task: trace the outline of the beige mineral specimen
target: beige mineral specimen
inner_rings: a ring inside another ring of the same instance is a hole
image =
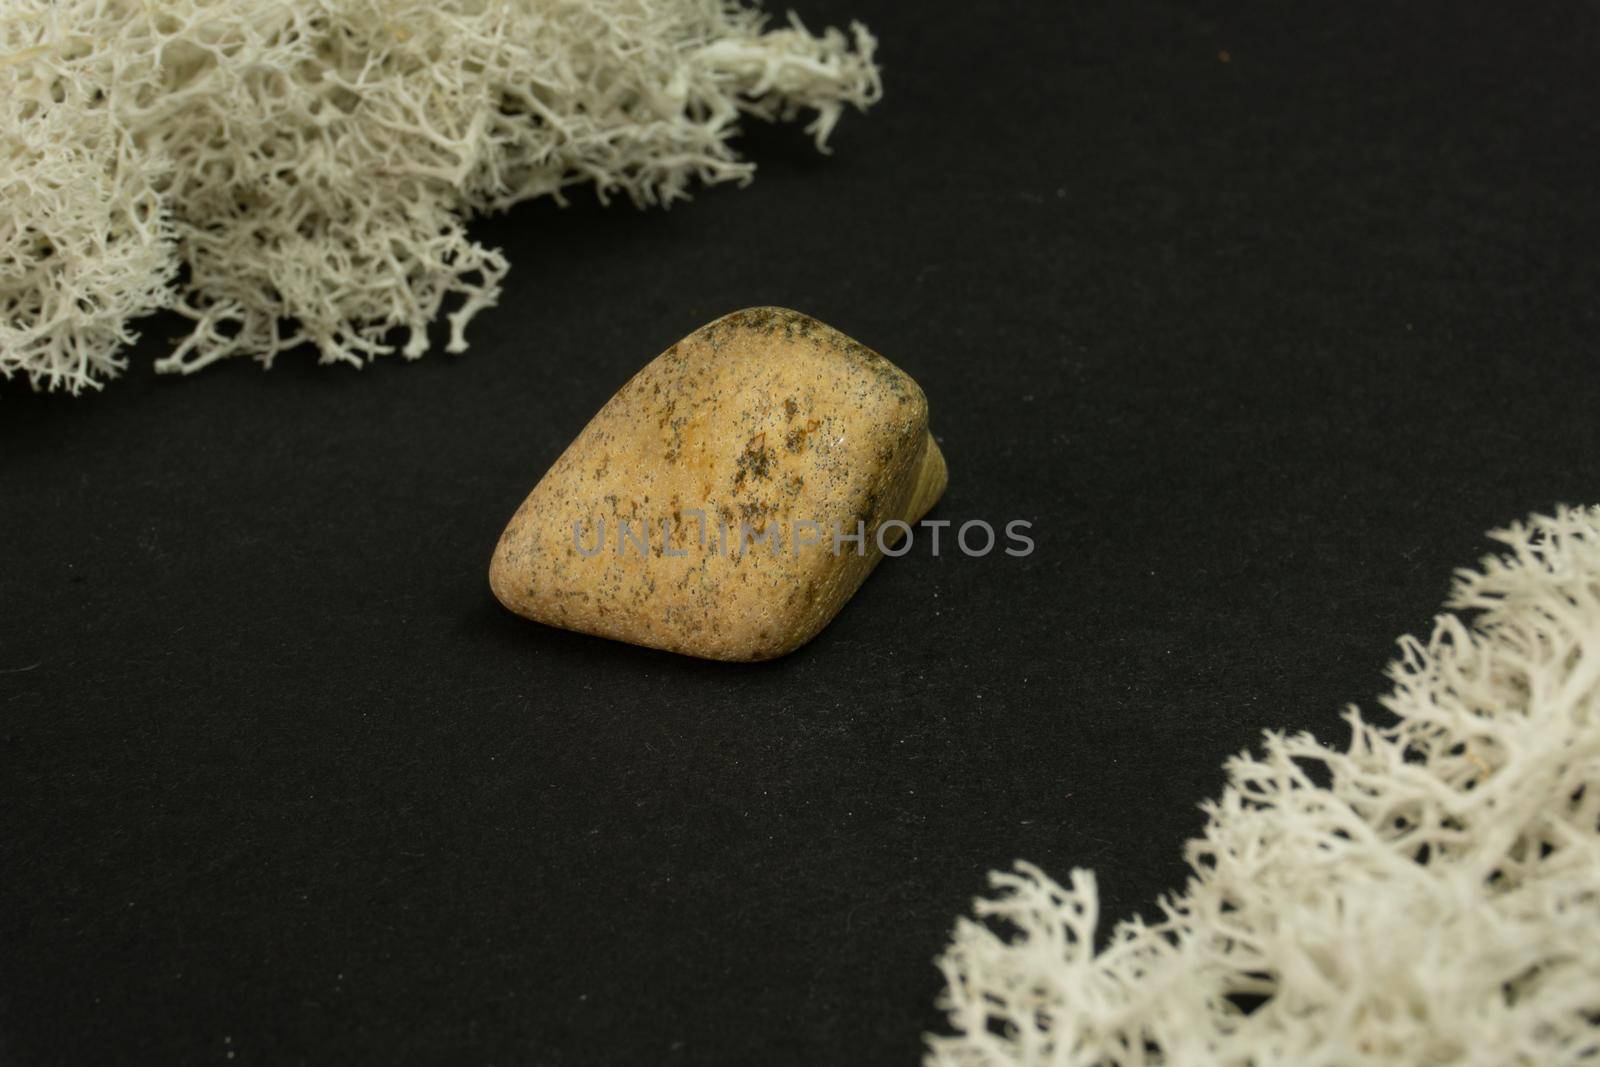
[[[731,313],[693,332],[647,365],[608,401],[525,499],[500,538],[490,566],[490,585],[500,602],[518,614],[550,625],[685,654],[719,660],[762,660],[787,654],[813,638],[849,599],[879,560],[935,502],[946,487],[946,464],[929,432],[927,400],[916,382],[882,356],[813,318],[787,309],[766,307]]]

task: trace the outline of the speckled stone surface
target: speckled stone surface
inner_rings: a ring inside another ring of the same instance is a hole
[[[490,587],[505,607],[541,623],[715,660],[759,660],[784,655],[810,640],[831,620],[881,558],[876,531],[892,519],[914,524],[944,492],[946,465],[928,430],[927,398],[912,379],[882,356],[811,317],[782,308],[754,308],[729,314],[691,333],[643,368],[604,405],[523,502],[501,536],[490,566]],[[900,534],[891,523],[882,541],[893,549]],[[861,531],[864,544],[843,539]]]

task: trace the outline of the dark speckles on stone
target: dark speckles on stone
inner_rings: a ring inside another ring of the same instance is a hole
[[[741,523],[750,527],[754,532],[759,534],[764,532],[767,524],[768,516],[776,511],[777,506],[757,501],[750,501],[739,504],[739,514]]]
[[[738,490],[749,480],[766,480],[770,478],[772,465],[776,458],[774,450],[766,444],[766,434],[764,431],[749,439],[742,454],[739,458],[733,482],[734,489]]]
[[[874,523],[879,501],[876,492],[868,492],[856,517],[860,521],[864,523],[870,529]]]
[[[815,432],[822,425],[818,419],[808,419],[804,425],[792,428],[785,436],[784,443],[786,450],[792,454],[799,454],[805,450],[809,435]]]
[[[767,307],[759,307],[744,310],[729,316],[726,321],[735,326],[769,335],[779,326],[782,309]]]

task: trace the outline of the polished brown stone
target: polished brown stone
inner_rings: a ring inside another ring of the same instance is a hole
[[[914,381],[882,356],[809,316],[781,308],[755,308],[729,314],[691,333],[643,368],[606,403],[522,503],[502,535],[490,565],[490,584],[497,598],[514,612],[550,625],[706,658],[753,661],[784,655],[810,640],[832,619],[880,559],[877,528],[893,519],[915,524],[946,488],[946,464],[928,429],[927,399]],[[890,524],[882,541],[892,549],[900,531]]]

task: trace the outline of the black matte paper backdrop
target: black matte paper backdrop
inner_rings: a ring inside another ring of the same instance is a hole
[[[1344,703],[1373,704],[1395,636],[1428,627],[1455,568],[1489,550],[1482,531],[1555,502],[1598,502],[1600,10],[1591,3],[1040,3],[984,6],[821,0],[801,5],[812,26],[862,16],[882,38],[886,101],[841,125],[832,157],[816,157],[798,128],[750,129],[742,145],[761,165],[753,187],[711,189],[667,212],[534,203],[477,228],[515,264],[500,305],[474,322],[468,355],[319,369],[309,355],[165,380],[149,369],[176,325],[153,320],[125,378],[82,400],[0,389],[0,1062],[29,1065],[80,1063],[915,1064],[941,982],[932,961],[992,869],[1026,857],[1058,875],[1093,866],[1114,919],[1183,882],[1182,849],[1227,757],[1268,729],[1312,729],[1339,741]],[[804,309],[883,352],[924,385],[952,478],[937,518],[1033,521],[1039,550],[1030,558],[888,560],[817,641],[784,661],[744,667],[697,662],[542,628],[500,610],[484,580],[494,539],[518,502],[595,410],[647,359],[710,317],[763,302]]]

